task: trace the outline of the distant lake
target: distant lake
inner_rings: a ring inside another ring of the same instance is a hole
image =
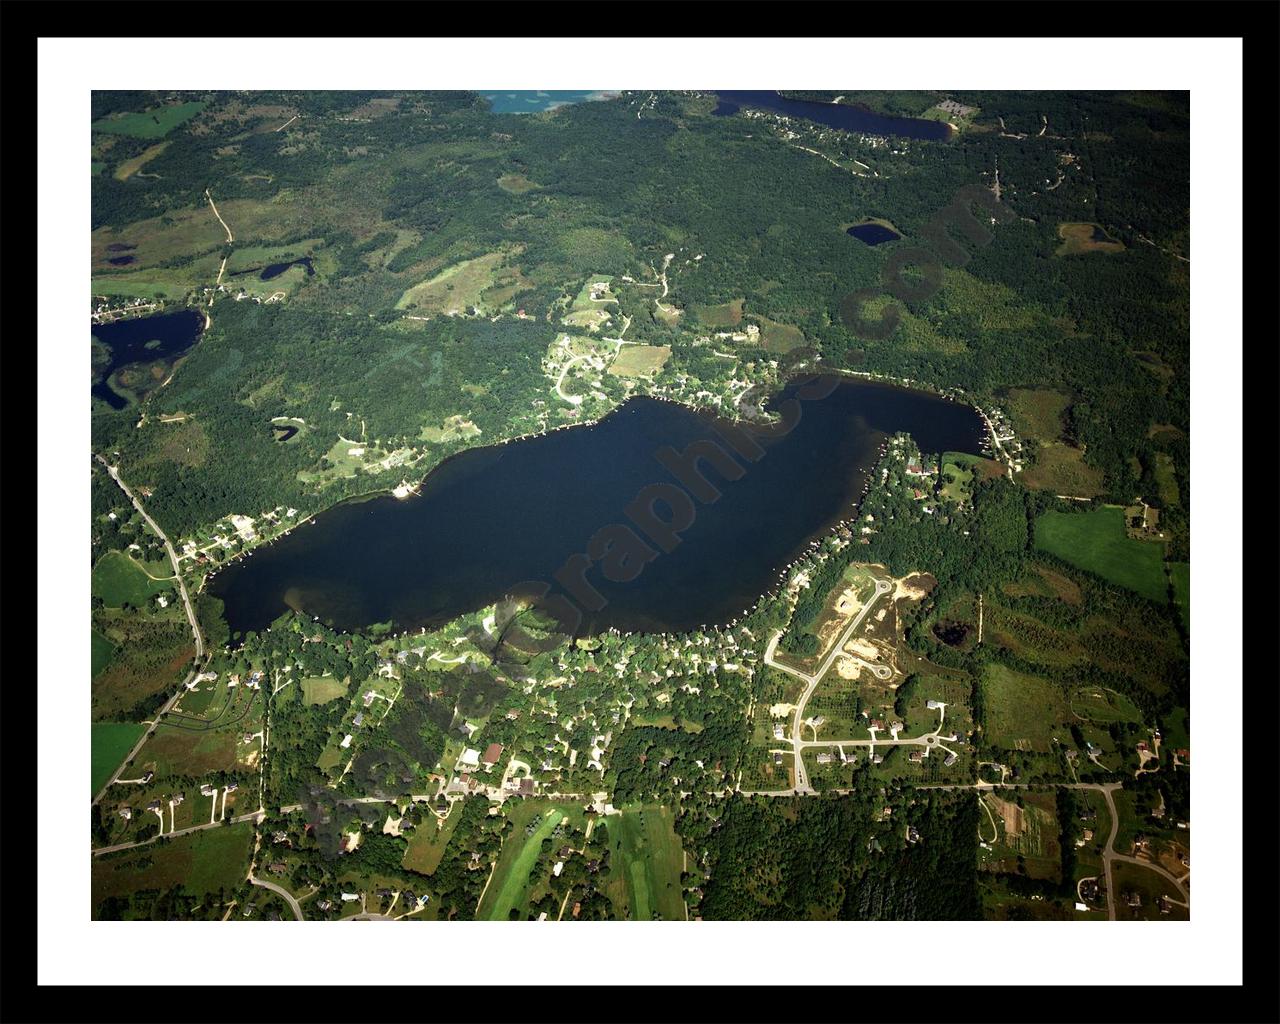
[[[391,622],[396,631],[435,627],[496,601],[524,580],[552,582],[555,571],[603,526],[629,522],[623,511],[644,486],[675,480],[654,455],[665,444],[682,451],[695,440],[713,438],[726,421],[673,403],[635,397],[598,423],[461,453],[430,472],[417,496],[399,501],[390,495],[339,504],[272,544],[214,574],[207,591],[225,601],[225,614],[232,632],[261,631],[290,607],[319,618],[335,628],[356,631],[378,622]],[[882,444],[893,432],[909,431],[925,452],[959,451],[980,454],[986,431],[973,408],[920,391],[841,378],[829,397],[801,402],[798,424],[784,436],[759,439],[766,453],[755,463],[736,458],[746,471],[738,480],[722,480],[712,468],[705,473],[722,494],[718,501],[697,504],[695,520],[671,553],[662,553],[629,583],[609,583],[594,566],[585,577],[608,601],[582,624],[586,634],[607,630],[681,631],[731,620],[776,584],[781,568],[855,509]],[[796,393],[794,384],[770,402],[772,408]]]
[[[868,245],[874,246],[886,242],[897,240],[902,237],[898,233],[878,223],[865,223],[852,226],[847,229],[847,234],[856,238]]]
[[[864,108],[844,104],[824,103],[783,98],[775,91],[715,91],[720,102],[713,114],[724,116],[735,114],[743,106],[767,109],[789,116],[802,118],[840,129],[877,135],[896,136],[925,140],[946,141],[951,131],[945,123],[925,119],[894,117],[878,114]]]
[[[205,319],[201,312],[191,309],[92,326],[93,350],[93,382],[91,393],[114,409],[124,409],[130,402],[109,385],[107,381],[114,377],[122,389],[139,398],[166,377],[175,362],[193,346],[203,330]]]
[[[543,111],[574,103],[604,100],[616,97],[617,92],[602,90],[518,90],[481,92],[481,96],[491,103],[491,113],[526,113]]]

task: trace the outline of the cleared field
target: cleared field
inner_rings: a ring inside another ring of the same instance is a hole
[[[1010,414],[1018,433],[1045,441],[1057,440],[1062,435],[1065,413],[1071,402],[1071,395],[1048,389],[1019,389],[1009,391]]]
[[[744,298],[738,298],[722,304],[693,306],[692,311],[699,322],[711,326],[724,326],[731,327],[739,325],[743,318]]]
[[[493,273],[505,258],[502,252],[493,252],[473,259],[465,260],[448,267],[433,277],[406,290],[396,305],[397,309],[413,309],[438,312],[460,312],[479,302],[479,294],[491,284]]]
[[[549,838],[555,828],[566,816],[559,809],[552,808],[543,813],[537,828],[532,835],[525,836],[521,827],[503,846],[495,871],[476,914],[477,919],[506,921],[512,909],[522,904],[529,882],[529,875],[540,853],[543,840]],[[518,827],[522,825],[518,812],[512,816]]]
[[[642,376],[652,376],[660,370],[670,357],[672,351],[670,346],[628,345],[623,347],[617,356],[610,365],[607,372],[612,375],[625,377]]]
[[[1020,793],[1021,805],[1016,798],[1005,799],[995,793],[986,793],[979,797],[988,810],[981,813],[979,830],[984,840],[988,839],[992,819],[998,828],[996,842],[989,842],[990,849],[980,850],[980,865],[987,870],[1013,872],[1017,870],[1018,859],[1022,858],[1028,877],[1057,880],[1061,873],[1059,831],[1056,819],[1056,799],[1053,793]]]
[[[791,325],[776,322],[762,316],[757,316],[761,327],[762,347],[771,352],[784,353],[805,344],[805,336],[799,328]]]
[[[111,641],[104,637],[95,630],[91,630],[91,677],[96,675],[109,664],[116,651],[115,645]]]
[[[462,802],[456,802],[451,805],[449,814],[438,828],[432,823],[439,820],[434,817],[424,817],[423,822],[413,833],[408,842],[408,846],[401,865],[408,870],[424,875],[432,875],[442,859],[448,843],[462,816]]]
[[[323,704],[346,694],[348,687],[347,679],[339,679],[332,677],[311,677],[302,680],[303,702],[304,706]]]
[[[1037,518],[1035,525],[1035,546],[1120,586],[1128,588],[1157,603],[1164,603],[1167,595],[1162,544],[1133,540],[1126,535],[1122,508],[1106,506],[1083,513],[1048,511]]]
[[[91,793],[95,795],[146,729],[144,725],[131,723],[95,722],[91,726]]]
[[[122,181],[126,180],[138,171],[150,161],[161,154],[169,144],[166,142],[162,142],[148,148],[141,154],[129,160],[122,162],[116,169],[113,175],[116,179]]]
[[[99,598],[108,606],[121,607],[126,603],[138,607],[144,607],[151,597],[172,591],[170,582],[153,580],[124,553],[116,551],[110,551],[102,556],[93,570],[91,578],[91,595]]]
[[[1142,722],[1142,715],[1138,708],[1124,695],[1104,687],[1091,685],[1079,687],[1070,697],[1070,709],[1078,717],[1095,723],[1108,724],[1112,722]]]
[[[108,855],[93,859],[91,879],[92,900],[95,920],[103,899],[109,896],[123,897],[142,890],[166,889],[181,884],[187,892],[199,895],[236,888],[246,876],[253,836],[253,824],[246,823],[205,830],[118,855]]]
[[[624,865],[632,920],[685,920],[685,911],[680,880],[683,864],[683,849],[673,826],[673,812],[666,806],[648,805],[625,810],[621,816],[609,820],[610,843],[613,849],[613,866]]]
[[[1049,751],[1053,735],[1057,735],[1070,713],[1066,698],[1058,685],[1042,677],[1016,672],[1002,665],[993,663],[986,666],[980,682],[983,699],[986,738],[991,744],[1009,749]]]
[[[1100,225],[1090,222],[1064,222],[1058,226],[1058,235],[1063,240],[1056,252],[1061,256],[1096,252],[1111,253],[1124,251],[1125,247],[1122,243],[1110,237]]]
[[[1030,569],[1015,580],[1003,583],[1000,588],[1007,594],[1014,597],[1033,596],[1052,597],[1074,606],[1079,606],[1082,601],[1082,594],[1079,586],[1068,577],[1048,566],[1033,564]]]
[[[1087,660],[1087,651],[1075,635],[1055,628],[1032,615],[989,604],[986,611],[985,626],[986,641],[1000,645],[1021,658],[1041,664],[1053,666],[1066,666]]]
[[[118,134],[147,139],[161,138],[175,128],[196,115],[206,104],[202,101],[193,101],[159,108],[143,112],[109,116],[94,122],[92,126],[95,131],[111,134]]]
[[[1092,498],[1104,492],[1104,473],[1099,469],[1084,462],[1084,453],[1071,445],[1056,442],[1043,445],[1034,451],[1034,462],[1019,475],[1026,487],[1075,497]]]
[[[230,771],[236,767],[238,754],[243,750],[258,751],[258,744],[244,745],[240,743],[241,729],[230,724],[226,727],[199,731],[161,726],[144,745],[135,760],[138,765],[154,765],[157,776],[164,777],[177,774],[195,775],[218,770]],[[249,725],[247,731],[255,731],[257,726]]]
[[[515,194],[523,194],[537,189],[541,186],[533,182],[523,175],[519,174],[506,174],[497,179],[498,186],[508,193]]]
[[[1155,453],[1154,475],[1157,483],[1160,500],[1167,506],[1177,506],[1180,502],[1180,492],[1174,467],[1172,457],[1166,453]]]

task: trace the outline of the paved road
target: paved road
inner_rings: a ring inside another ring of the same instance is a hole
[[[296,919],[300,921],[304,920],[303,914],[298,901],[294,896],[282,887],[272,882],[257,878],[251,871],[247,878],[251,884],[268,889],[276,893],[286,900],[293,912]]]
[[[811,791],[801,753],[803,746],[802,734],[804,709],[822,678],[842,653],[842,648],[870,612],[881,595],[892,590],[892,582],[875,579],[875,593],[844,630],[830,651],[813,674],[807,674],[778,662],[774,657],[774,651],[783,631],[777,631],[767,645],[764,655],[765,663],[806,682],[806,688],[796,706],[792,729],[793,759],[797,791]],[[879,676],[878,667],[868,665]],[[886,675],[892,671],[885,668]]]
[[[166,833],[162,836],[158,834],[148,839],[136,842],[116,844],[110,846],[94,848],[90,851],[94,857],[122,850],[142,847],[153,843],[160,838],[168,839],[211,828],[222,827],[223,821],[216,821],[212,823],[205,823]],[[230,818],[230,822],[234,824],[257,819],[265,814],[263,808]]]
[[[158,526],[120,476],[117,468],[109,465],[101,455],[95,454],[95,458],[106,468],[109,474],[129,499],[144,520],[162,540],[174,570],[175,578],[195,640],[197,662],[205,658],[206,653],[203,636],[180,571],[177,555],[167,536]],[[126,765],[130,763],[157,727],[163,717],[186,691],[186,686],[200,669],[198,665],[190,670],[176,691],[159,710],[142,736],[126,756],[108,781],[93,798],[91,806],[96,805],[116,781]]]

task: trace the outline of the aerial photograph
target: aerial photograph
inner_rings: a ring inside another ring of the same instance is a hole
[[[64,686],[63,717],[91,725],[91,852],[81,847],[92,921],[591,921],[1191,921],[1190,90],[476,90],[93,90],[69,136],[90,140],[91,223],[73,227],[91,254],[89,389],[90,443],[74,445],[91,503],[65,543],[87,535],[91,682]],[[61,264],[68,287],[84,287],[79,256]],[[760,964],[782,959],[783,947],[761,943]]]

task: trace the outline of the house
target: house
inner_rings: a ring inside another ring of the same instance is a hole
[[[526,797],[534,796],[534,779],[526,777],[519,780],[519,795]]]
[[[920,834],[914,825],[908,825],[906,833],[906,838],[909,843],[914,843],[920,841]]]
[[[486,749],[481,760],[487,765],[492,766],[496,764],[500,759],[504,749],[502,745],[497,743],[492,743]]]
[[[200,791],[202,796],[214,796],[217,792],[217,788],[209,784],[203,784]]]
[[[824,752],[817,755],[816,759],[819,764],[829,764],[833,762],[833,755],[826,752]]]
[[[150,802],[147,806],[147,811],[157,812],[160,810],[161,802],[157,799]]]
[[[363,703],[365,708],[368,708],[372,703],[376,696],[376,694],[372,691],[368,691],[364,694]]]
[[[773,755],[773,763],[778,766],[782,765],[783,761],[783,753],[775,751]]]
[[[575,902],[572,909],[572,918],[578,918],[581,910],[581,902]]]
[[[1094,838],[1094,833],[1092,829],[1085,828],[1082,831],[1079,838],[1075,842],[1075,847],[1082,847]]]
[[[233,782],[226,786],[224,792],[227,793],[232,793],[238,790],[238,783]]]
[[[458,770],[467,769],[473,769],[478,767],[480,762],[480,752],[472,748],[465,748],[459,758],[457,764]]]
[[[283,862],[275,862],[270,865],[268,870],[272,873],[278,875],[284,874],[287,869],[287,864]]]
[[[132,809],[128,806],[120,808],[119,813],[120,817],[126,821],[130,820],[132,816]]]
[[[877,718],[871,720],[868,727],[870,729],[880,731],[884,730],[884,723],[882,719]]]
[[[283,843],[288,840],[288,836],[287,832],[279,830],[273,831],[273,842],[277,844]]]
[[[329,900],[319,900],[317,904],[318,909],[322,911],[327,911],[331,908],[332,904]]]
[[[930,710],[938,710],[945,707],[945,703],[932,699],[926,701],[926,708]]]
[[[478,727],[466,721],[460,726],[460,730],[467,738],[471,738],[478,730]]]
[[[919,763],[923,761],[925,757],[925,752],[920,750],[913,750],[908,755],[908,761],[915,763]]]
[[[871,753],[869,757],[869,762],[872,764],[879,764],[883,763],[884,759],[882,755],[875,753]]]
[[[344,749],[349,747],[351,743],[353,738],[353,734],[346,734],[344,738],[340,743],[340,747]]]
[[[948,752],[947,756],[944,760],[944,766],[951,766],[958,760],[957,755],[953,752]]]
[[[391,890],[386,888],[380,888],[376,894],[379,899],[386,899],[391,898],[393,894]]]
[[[773,737],[776,739],[784,739],[784,725],[780,723],[773,725]]]
[[[359,894],[343,892],[340,899],[344,902],[350,902],[359,900]]]
[[[154,771],[150,770],[145,772],[141,778],[144,784],[151,782],[154,776]]]
[[[171,800],[171,805],[179,805],[183,802],[185,797],[183,793],[175,793]]]
[[[1137,908],[1141,907],[1141,896],[1137,891],[1133,891],[1125,894],[1124,898],[1126,905],[1133,908]]]
[[[889,728],[892,733],[900,732],[904,727],[902,722],[898,721],[895,721],[890,724]]]
[[[554,877],[559,877],[563,870],[564,866],[564,861],[558,861],[554,865],[552,871]]]
[[[363,723],[363,713],[357,713],[353,720],[353,727],[359,728]]]

